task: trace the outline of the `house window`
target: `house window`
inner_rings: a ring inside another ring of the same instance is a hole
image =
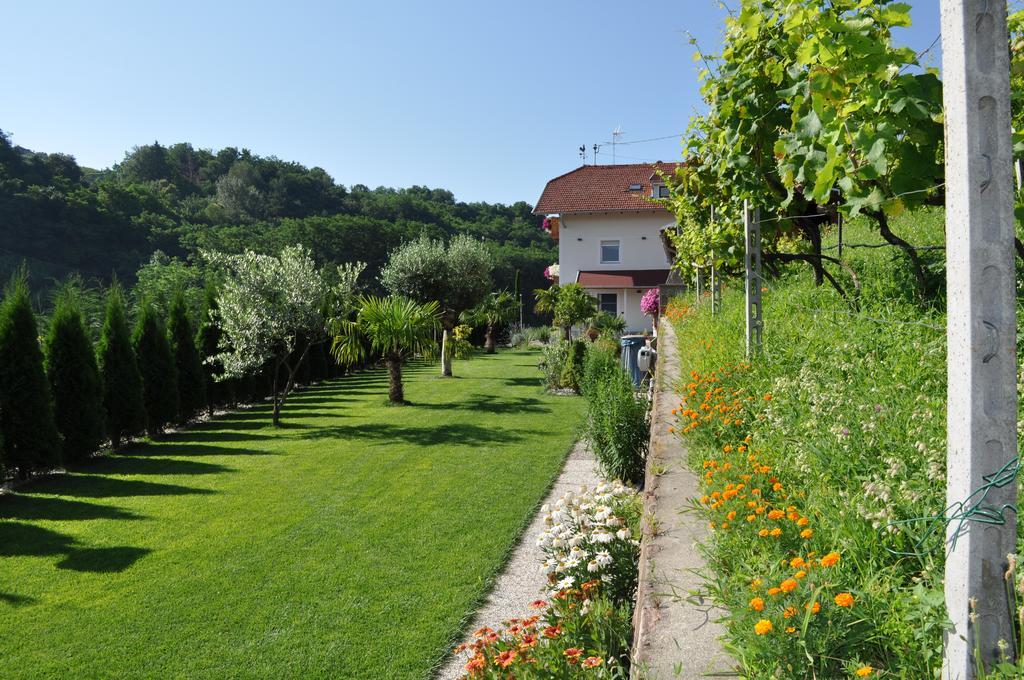
[[[641,191],[642,189],[642,185],[638,183],[634,183],[629,185],[629,190],[630,192]]]
[[[668,198],[670,194],[669,189],[666,185],[661,184],[657,185],[654,185],[652,195],[656,198]]]
[[[600,262],[603,264],[616,264],[620,263],[620,241],[616,240],[600,241]]]
[[[614,316],[618,316],[617,303],[617,293],[599,293],[599,305],[600,311],[608,313]]]

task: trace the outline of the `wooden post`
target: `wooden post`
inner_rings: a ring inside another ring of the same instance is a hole
[[[744,255],[745,269],[746,329],[746,352],[748,359],[761,351],[763,325],[761,295],[762,280],[761,273],[761,247],[760,214],[759,208],[749,208],[749,202],[744,200],[745,251]]]
[[[1017,456],[1016,417],[1017,410],[1015,337],[1014,184],[1011,143],[1007,5],[1003,0],[941,0],[946,156],[946,191],[948,408],[947,503],[958,510],[971,510],[989,479]],[[999,643],[1009,645],[1008,655],[1014,655],[1013,613],[1003,576],[1008,566],[1007,555],[1015,551],[1016,515],[1005,507],[1016,502],[1015,482],[989,490],[983,504],[1002,512],[1006,524],[952,521],[948,524],[944,598],[953,628],[945,634],[943,679],[971,680],[979,675],[974,660],[976,650],[985,665],[1000,660]]]

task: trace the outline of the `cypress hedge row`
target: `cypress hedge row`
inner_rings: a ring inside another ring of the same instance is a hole
[[[99,341],[94,348],[83,314],[79,291],[71,287],[60,292],[42,342],[24,270],[12,277],[0,306],[0,483],[9,478],[23,479],[61,467],[83,464],[108,440],[116,450],[123,442],[144,432],[156,438],[172,423],[184,424],[201,412],[234,405],[236,399],[260,401],[271,393],[272,377],[268,372],[241,380],[217,381],[218,367],[203,360],[217,353],[221,335],[213,316],[216,306],[216,293],[209,289],[197,329],[193,326],[183,294],[175,295],[165,322],[149,302],[143,301],[133,330],[129,326],[123,289],[115,282],[108,291]],[[311,347],[302,373],[315,383],[337,374],[337,367],[323,342]]]

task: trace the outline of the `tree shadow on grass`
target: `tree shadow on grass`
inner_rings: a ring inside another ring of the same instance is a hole
[[[543,376],[538,376],[536,377],[516,377],[504,378],[503,382],[509,386],[526,387],[541,387],[543,384]]]
[[[116,519],[120,520],[141,519],[140,515],[115,507],[61,498],[12,494],[8,497],[0,498],[0,519],[17,520],[46,520],[61,521],[107,519]]]
[[[355,425],[319,428],[302,435],[306,439],[355,439],[402,440],[410,443],[427,446],[440,445],[478,445],[522,440],[523,436],[519,431],[497,428],[487,428],[470,424],[457,424],[416,427],[399,426],[386,423],[367,423],[360,425]]]
[[[0,591],[0,601],[8,604],[14,607],[18,607],[30,605],[37,602],[36,598]]]
[[[483,394],[474,394],[458,402],[440,403],[414,403],[414,407],[430,410],[439,410],[443,411],[456,409],[463,410],[478,411],[497,414],[535,413],[548,413],[552,410],[543,404],[539,399],[530,397],[506,398]]]
[[[106,458],[97,465],[75,469],[79,472],[94,474],[137,475],[193,475],[214,474],[233,471],[228,466],[191,460],[181,460],[170,458],[160,458],[148,456],[137,456],[113,455]],[[161,449],[158,453],[162,455],[182,455],[178,452],[173,453]]]
[[[40,557],[63,555],[63,559],[56,564],[58,568],[85,572],[108,573],[124,571],[142,557],[152,551],[148,549],[122,546],[116,547],[92,548],[80,546],[73,537],[33,525],[16,522],[0,522],[0,557],[31,556]]]
[[[211,490],[171,484],[96,475],[75,473],[57,476],[34,485],[32,489],[33,493],[39,495],[54,495],[76,497],[98,498],[119,497],[208,494],[216,493]]]
[[[275,452],[259,449],[213,446],[209,444],[192,442],[188,440],[187,433],[172,440],[163,440],[154,444],[140,446],[125,450],[123,454],[111,456],[110,460],[113,465],[110,472],[119,472],[115,462],[124,458],[133,457],[167,456],[182,457],[225,456],[266,456],[281,455]],[[174,470],[169,466],[166,474],[175,474]],[[89,471],[84,466],[82,472]],[[230,471],[229,467],[222,471]]]

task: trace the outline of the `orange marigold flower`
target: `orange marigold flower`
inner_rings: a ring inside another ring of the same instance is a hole
[[[757,635],[765,635],[773,630],[773,625],[771,621],[765,619],[761,619],[754,625],[754,630]]]
[[[761,586],[763,582],[762,579],[757,578],[752,581],[750,585],[751,589],[755,589]]]
[[[791,626],[785,629],[786,634],[787,633],[792,634],[796,632],[796,628]]]
[[[840,554],[834,551],[827,554],[821,558],[820,562],[823,567],[832,567],[840,561]]]
[[[777,482],[773,484],[773,490],[777,492],[782,490],[783,487],[781,483]]]
[[[771,401],[773,397],[771,393],[766,393],[764,396],[764,400],[767,401]]]
[[[746,521],[751,522],[755,521],[757,515],[751,514],[746,517]]]
[[[757,612],[763,611],[765,605],[764,600],[760,597],[755,597],[749,601],[749,607]]]
[[[791,568],[799,568],[804,566],[805,562],[803,558],[798,556],[790,560],[789,564]]]
[[[773,587],[768,589],[768,594],[772,596],[776,595],[782,592],[780,588],[776,587]]]
[[[809,528],[800,531],[800,537],[804,539],[810,539],[813,535],[813,530]]]
[[[769,535],[769,533],[768,529],[764,528],[763,528],[759,530],[758,535],[762,537],[765,537]]]
[[[799,579],[806,577],[806,571],[803,570],[799,570],[801,571],[798,571],[794,574],[794,578]]]
[[[769,511],[767,517],[772,520],[777,520],[782,518],[785,514],[782,510],[774,509]]]
[[[798,582],[794,579],[790,578],[783,581],[780,585],[780,589],[784,592],[790,592],[794,590],[798,587]]]
[[[797,524],[802,527],[807,525],[809,522],[808,518],[804,517],[801,517],[801,518],[797,520]]]
[[[852,607],[855,601],[853,595],[847,592],[843,592],[845,593],[840,593],[835,596],[834,600],[836,604],[841,607]]]
[[[780,528],[777,527],[773,529],[768,533],[773,537],[777,537],[779,536],[783,533],[782,532]]]
[[[797,609],[793,606],[789,606],[784,610],[783,614],[784,618],[789,618],[797,614]]]
[[[599,666],[604,662],[603,658],[594,656],[590,656],[585,659],[581,665],[585,668],[595,668]]]
[[[819,602],[816,601],[811,604],[805,605],[805,609],[810,609],[812,614],[816,614],[820,612],[821,606]]]
[[[874,669],[870,665],[866,665],[859,668],[855,671],[855,675],[859,677],[866,677],[872,674]]]

